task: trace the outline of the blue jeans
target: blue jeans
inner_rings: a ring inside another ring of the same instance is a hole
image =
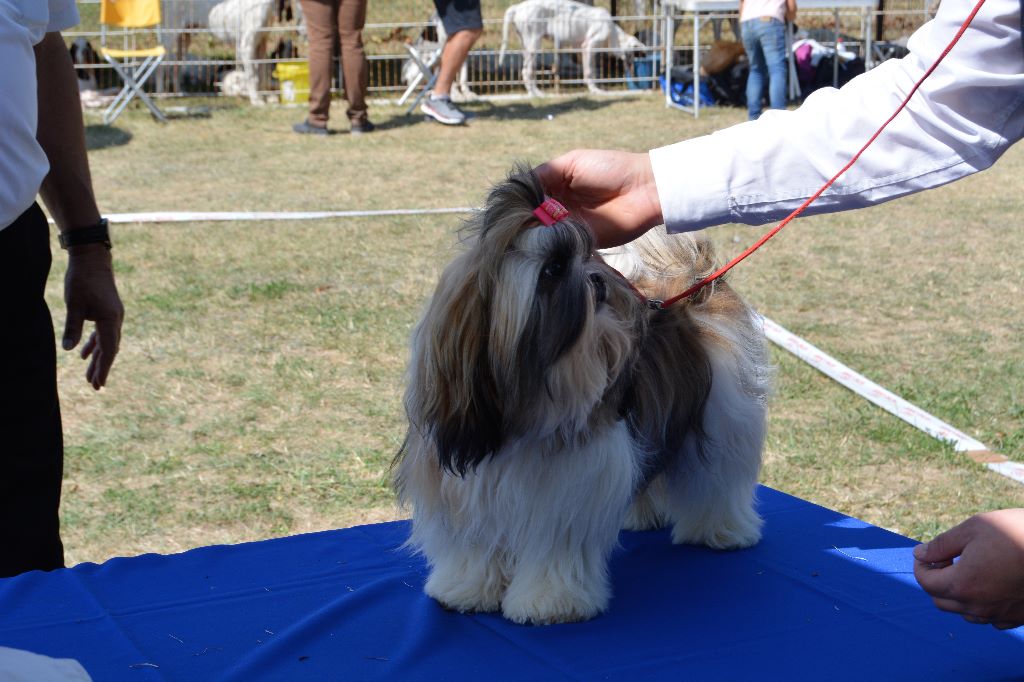
[[[787,70],[788,69],[785,34],[786,28],[785,23],[776,19],[764,20],[760,18],[741,22],[742,40],[750,65],[746,89],[746,95],[749,120],[756,120],[762,112],[762,101],[766,80],[768,81],[770,107],[774,109],[784,109],[786,104]]]

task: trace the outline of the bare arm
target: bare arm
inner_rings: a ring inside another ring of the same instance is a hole
[[[86,151],[84,129],[75,75],[68,52],[59,33],[47,33],[35,49],[39,112],[37,138],[49,161],[50,169],[39,190],[61,232],[97,225],[100,217],[94,196]],[[84,321],[95,321],[96,328],[81,350],[81,358],[91,358],[86,373],[86,380],[97,390],[104,385],[118,350],[124,310],[116,288],[109,249],[104,244],[87,244],[68,248],[69,259],[64,292],[67,314],[62,343],[64,350],[71,350],[80,342]]]
[[[93,192],[85,144],[84,129],[76,79],[68,51],[59,33],[47,33],[35,49],[37,68],[39,113],[37,139],[49,159],[51,168],[41,187],[40,194],[61,230],[95,225],[100,218]]]

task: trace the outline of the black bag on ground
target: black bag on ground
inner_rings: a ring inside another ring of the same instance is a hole
[[[820,88],[833,86],[834,70],[833,64],[834,56],[828,55],[821,58],[815,70],[815,75],[813,83],[807,84],[801,83],[801,95],[805,98],[814,91]],[[835,87],[840,87],[857,76],[865,73],[865,67],[863,59],[857,57],[846,62],[840,61],[838,71],[838,80]]]
[[[746,107],[746,84],[749,71],[749,63],[745,60],[741,60],[729,68],[709,78],[709,85],[712,93],[718,104],[741,107]]]
[[[671,69],[671,77],[673,84],[680,84],[684,89],[688,86],[692,85],[694,80],[693,68],[692,65],[685,65],[681,66],[673,66]]]

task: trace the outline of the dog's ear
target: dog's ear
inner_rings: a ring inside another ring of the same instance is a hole
[[[463,476],[500,448],[503,437],[503,404],[488,359],[488,325],[490,314],[472,251],[458,257],[444,272],[427,311],[415,333],[413,341],[413,362],[406,400],[406,407],[412,428],[420,430],[423,439],[434,446],[441,468]]]
[[[527,164],[517,164],[504,182],[494,185],[485,203],[485,209],[476,213],[462,228],[463,252],[447,266],[414,337],[406,408],[411,426],[435,449],[441,468],[463,476],[501,448],[509,432],[524,428],[511,418],[522,410],[512,407],[525,396],[535,396],[543,378],[520,370],[523,365],[518,339],[521,329],[491,329],[496,320],[509,320],[510,314],[495,315],[492,306],[503,306],[498,291],[513,296],[523,293],[514,287],[501,286],[503,260],[524,231],[538,224],[532,211],[544,201],[544,192],[539,180]],[[549,350],[551,344],[569,345],[562,335],[547,336],[525,349],[556,358],[565,349]],[[525,358],[532,362],[524,366],[541,366],[537,358]]]

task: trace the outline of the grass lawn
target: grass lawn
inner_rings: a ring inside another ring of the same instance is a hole
[[[388,485],[388,467],[405,429],[400,403],[410,329],[451,252],[457,216],[417,216],[308,222],[214,223],[114,226],[116,270],[127,312],[122,349],[106,389],[95,395],[83,380],[84,364],[72,353],[58,352],[67,448],[63,520],[69,563],[274,536],[398,518]],[[734,272],[732,282],[760,311],[880,383],[1014,459],[1024,459],[1024,302],[1018,179],[1024,171],[1024,149],[1010,151],[997,168],[951,186],[869,210],[799,220]],[[707,109],[698,121],[665,107],[657,96],[541,100],[469,105],[477,117],[466,129],[443,128],[384,104],[371,107],[380,131],[364,137],[299,138],[289,130],[304,110],[219,103],[209,118],[180,119],[161,126],[136,107],[110,128],[87,116],[91,163],[100,206],[106,212],[173,210],[329,210],[472,206],[517,159],[535,163],[577,146],[644,150],[737,123],[745,113],[736,109]],[[1024,487],[1000,477],[863,401],[783,352],[772,349],[778,372],[763,479],[766,484],[914,537],[925,538],[979,510],[1024,505]],[[726,226],[710,231],[725,258],[760,236],[760,228]],[[66,260],[54,241],[55,261],[48,294],[59,334],[63,326],[61,280]]]

